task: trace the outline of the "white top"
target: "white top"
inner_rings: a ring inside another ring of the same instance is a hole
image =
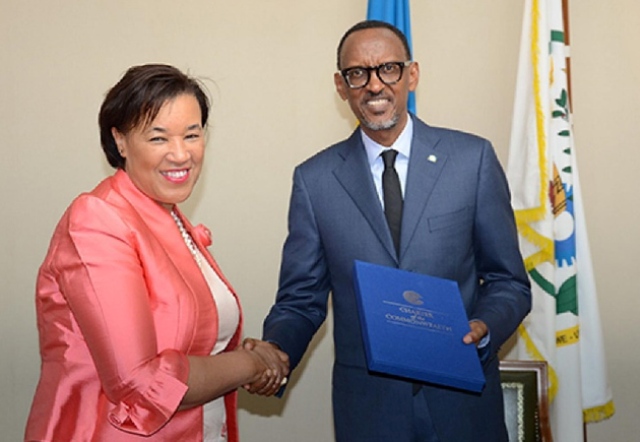
[[[200,254],[201,270],[209,286],[217,308],[219,329],[218,330],[218,338],[211,354],[217,354],[224,350],[235,333],[239,324],[239,308],[235,298],[229,289],[198,250],[196,253]],[[204,442],[227,442],[226,413],[223,396],[203,405],[204,416],[203,420],[204,428],[203,437]]]
[[[213,269],[197,247],[178,216],[172,211],[172,216],[177,225],[186,245],[203,274],[215,302],[218,318],[218,333],[217,340],[212,351],[212,355],[218,354],[224,350],[234,335],[239,325],[240,314],[239,307],[235,298],[228,287]],[[226,412],[223,396],[203,405],[203,442],[227,442]]]

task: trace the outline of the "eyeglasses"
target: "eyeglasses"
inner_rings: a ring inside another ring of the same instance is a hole
[[[406,61],[402,62],[388,62],[375,66],[368,67],[360,66],[353,67],[340,70],[340,72],[347,84],[352,89],[357,89],[365,87],[370,82],[371,71],[375,71],[380,81],[386,85],[391,85],[395,84],[401,80],[403,74],[404,68],[410,65],[413,61]]]

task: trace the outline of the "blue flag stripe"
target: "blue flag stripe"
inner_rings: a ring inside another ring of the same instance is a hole
[[[410,14],[409,0],[368,0],[367,20],[380,20],[392,24],[402,31],[407,38],[410,50],[413,54],[411,33]],[[408,109],[411,113],[416,114],[415,94],[412,91],[409,96]]]

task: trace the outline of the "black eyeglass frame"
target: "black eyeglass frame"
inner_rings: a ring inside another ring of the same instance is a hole
[[[398,61],[386,62],[376,66],[355,66],[343,69],[339,71],[349,88],[354,89],[360,89],[367,86],[371,78],[371,72],[375,71],[378,78],[384,85],[393,85],[398,83],[402,78],[405,68],[411,65],[413,61],[409,60],[404,62]],[[380,71],[383,68],[390,65],[398,66],[400,69],[400,73],[397,80],[390,82],[385,81],[381,76]],[[367,74],[366,82],[360,86],[353,86],[348,79],[348,73],[357,69],[364,70]]]

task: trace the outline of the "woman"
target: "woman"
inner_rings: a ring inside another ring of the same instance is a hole
[[[209,106],[207,97],[197,82],[169,65],[146,65],[131,68],[108,93],[99,112],[102,149],[116,173],[99,184],[92,192],[80,195],[64,214],[55,231],[47,255],[38,273],[36,301],[42,363],[41,375],[26,428],[25,440],[70,441],[227,441],[237,441],[236,390],[240,385],[266,396],[275,393],[288,372],[287,356],[271,351],[268,345],[258,345],[251,351],[240,347],[242,316],[236,295],[205,247],[211,244],[208,230],[202,226],[193,227],[175,205],[188,199],[201,171]]]

